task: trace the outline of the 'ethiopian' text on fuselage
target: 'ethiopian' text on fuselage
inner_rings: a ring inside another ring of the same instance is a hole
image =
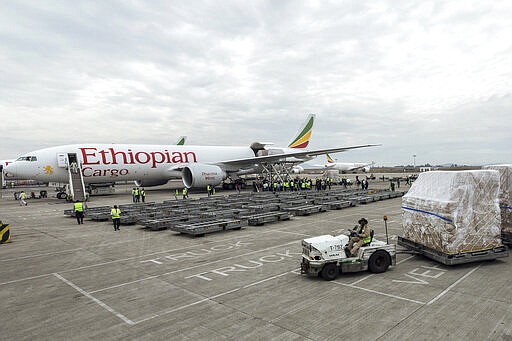
[[[151,164],[151,168],[156,168],[158,164],[171,163],[193,163],[197,162],[197,158],[195,152],[185,152],[169,151],[166,149],[162,151],[151,151],[147,152],[143,151],[137,151],[135,152],[130,149],[126,151],[117,151],[113,148],[103,149],[91,148],[79,148],[82,154],[84,165],[97,165],[102,164],[106,165],[127,164]]]

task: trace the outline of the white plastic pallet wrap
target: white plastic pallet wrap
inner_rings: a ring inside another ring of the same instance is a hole
[[[415,242],[445,253],[452,254],[493,248],[501,245],[500,209],[498,204],[499,182],[499,173],[494,170],[479,170],[477,171],[436,171],[421,173],[406,195],[402,196],[402,204],[404,237]]]
[[[485,169],[497,170],[500,175],[500,184],[499,201],[501,212],[501,226],[503,231],[510,232],[512,233],[512,165],[493,165],[482,167]]]

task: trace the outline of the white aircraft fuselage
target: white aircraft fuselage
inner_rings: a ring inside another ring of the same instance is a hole
[[[309,142],[315,115],[310,114],[288,147],[274,147],[271,143],[255,142],[248,146],[151,145],[115,144],[93,144],[89,143],[66,145],[42,149],[25,154],[6,167],[6,171],[21,179],[30,179],[45,182],[67,183],[75,172],[76,167],[80,168],[84,184],[103,184],[121,181],[134,181],[139,186],[153,186],[162,185],[173,178],[182,178],[184,184],[187,188],[217,185],[231,176],[260,172],[265,164],[278,163],[300,163],[310,160],[319,155],[328,153],[342,152],[353,149],[369,147],[374,145],[364,145],[311,150],[306,149]]]
[[[349,171],[356,170],[360,169],[366,172],[370,170],[369,169],[371,165],[371,163],[328,163],[324,166],[328,169],[332,169],[342,171]]]
[[[34,157],[33,161],[19,160],[9,165],[9,169],[19,177],[48,182],[68,182],[68,174],[66,163],[61,161],[59,166],[59,155],[76,154],[78,162],[82,169],[84,183],[97,183],[119,181],[135,181],[143,179],[151,181],[166,180],[181,176],[181,171],[177,169],[181,165],[198,163],[203,164],[212,164],[216,161],[255,157],[253,150],[248,147],[173,145],[138,145],[116,144],[75,144],[48,148],[24,154]]]

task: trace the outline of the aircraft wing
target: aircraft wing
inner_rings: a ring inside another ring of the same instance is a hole
[[[333,153],[342,152],[354,149],[365,148],[367,147],[380,146],[375,144],[367,144],[369,145],[364,145],[345,147],[338,147],[334,148],[322,149],[303,151],[291,152],[279,154],[264,156],[257,156],[249,158],[237,159],[231,160],[227,160],[214,163],[218,165],[223,165],[229,167],[241,167],[248,166],[260,163],[287,163],[291,162],[286,158],[295,158],[299,159],[304,158],[309,158],[315,156],[321,155],[327,153]],[[300,160],[296,160],[297,163],[301,162]]]

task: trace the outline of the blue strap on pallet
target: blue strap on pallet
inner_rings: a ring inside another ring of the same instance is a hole
[[[446,218],[432,212],[425,211],[423,210],[415,209],[403,206],[402,207],[402,208],[408,210],[413,211],[430,215],[432,215],[441,219],[448,222],[452,223],[453,221],[453,220]]]

